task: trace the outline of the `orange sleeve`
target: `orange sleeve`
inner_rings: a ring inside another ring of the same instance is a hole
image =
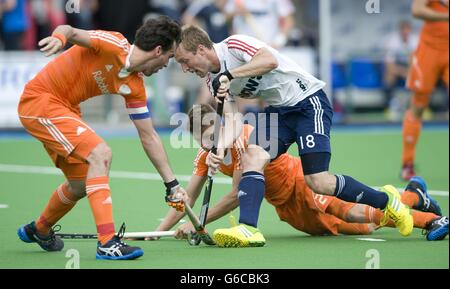
[[[150,112],[147,105],[147,96],[143,78],[140,74],[135,74],[129,82],[125,84],[122,84],[119,88],[119,93],[124,97],[125,103],[130,119],[137,119],[150,118]]]
[[[208,172],[208,167],[206,164],[206,158],[208,154],[208,152],[201,148],[200,148],[194,161],[194,169],[193,174],[197,175],[198,176],[207,176]]]
[[[127,53],[129,48],[129,44],[127,40],[121,33],[117,32],[108,31],[100,30],[90,30],[88,31],[91,41],[91,47],[96,53],[100,53],[119,54],[124,52]]]

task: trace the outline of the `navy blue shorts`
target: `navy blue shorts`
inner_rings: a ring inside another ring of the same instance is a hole
[[[292,143],[296,142],[298,146],[299,156],[314,153],[326,153],[331,154],[330,137],[330,131],[332,123],[333,110],[327,97],[323,90],[319,90],[293,106],[289,107],[275,107],[269,106],[264,109],[264,113],[260,113],[254,130],[250,138],[250,143],[256,144],[264,148],[270,154],[272,161],[280,155],[286,152]],[[328,163],[318,166],[328,169]]]

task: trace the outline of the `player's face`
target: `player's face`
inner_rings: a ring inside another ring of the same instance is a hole
[[[403,24],[400,29],[401,37],[406,41],[407,41],[411,33],[412,29],[412,27],[408,24]]]
[[[175,54],[175,58],[177,62],[179,62],[182,68],[183,72],[189,72],[197,74],[201,78],[205,77],[209,71],[208,61],[202,49],[198,48],[195,54],[190,51],[187,51],[181,43],[176,50]]]
[[[204,131],[201,135],[196,134],[194,129],[194,135],[193,135],[196,142],[200,144],[200,145],[204,150],[209,151],[211,150],[213,146],[213,142],[214,126],[211,125],[206,129]]]
[[[174,55],[175,49],[175,45],[173,45],[168,51],[164,52],[160,51],[154,58],[154,56],[146,61],[145,62],[138,70],[142,72],[145,76],[149,76],[153,74],[166,67],[167,67],[169,61]]]

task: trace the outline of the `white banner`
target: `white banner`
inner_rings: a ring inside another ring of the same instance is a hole
[[[24,87],[28,81],[34,77],[52,58],[47,58],[38,52],[0,52],[0,128],[16,128],[21,126],[17,113],[17,106]]]

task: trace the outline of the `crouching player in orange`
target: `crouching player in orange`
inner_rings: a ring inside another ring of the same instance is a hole
[[[370,234],[381,225],[395,228],[395,224],[390,220],[386,222],[382,211],[366,205],[346,202],[334,197],[315,194],[307,185],[304,178],[300,158],[284,153],[266,167],[264,173],[266,179],[265,186],[265,199],[274,206],[281,220],[286,222],[297,229],[312,235]],[[430,212],[413,211],[414,227],[427,229],[427,240],[441,240],[448,234],[448,218],[441,216],[440,206],[427,207],[431,198],[426,192],[426,185],[422,179],[416,177],[407,186],[402,196],[402,202],[407,205],[418,210],[423,210],[427,208]],[[219,169],[223,174],[233,178],[231,192],[223,197],[208,213],[207,222],[211,222],[225,215],[239,205],[238,193],[238,186],[242,171],[240,164],[241,156],[248,145],[249,137],[254,127],[245,125],[239,138],[234,141],[233,148],[228,149],[223,163]],[[187,188],[187,192],[192,205],[198,197],[207,176],[208,167],[206,163],[209,148],[213,145],[210,141],[214,128],[210,123],[201,126],[201,131],[193,129],[195,118],[202,119],[208,114],[215,113],[212,107],[208,105],[202,105],[191,110],[189,114],[190,120],[190,129],[196,140],[203,144],[194,162],[195,166],[193,174]],[[171,209],[157,230],[169,230],[182,218],[183,214]],[[264,245],[265,240],[260,236],[260,240],[252,242],[247,238],[242,238],[241,242],[234,243],[233,246],[243,247]],[[191,232],[195,232],[192,224],[188,223],[177,228],[176,236],[180,238]],[[220,229],[214,232],[214,238],[219,246],[231,246],[220,241]],[[240,230],[249,230],[243,235],[256,235],[249,226],[243,226]],[[200,131],[202,136],[197,135]]]
[[[82,121],[79,103],[97,95],[111,95],[118,94],[123,96],[130,117],[137,129],[144,149],[149,158],[160,174],[166,185],[166,203],[183,211],[185,193],[176,180],[170,166],[162,143],[154,128],[148,111],[143,76],[148,76],[165,67],[173,55],[180,36],[180,26],[166,16],[147,21],[137,32],[135,42],[132,46],[120,33],[103,31],[89,31],[78,29],[65,25],[57,27],[51,36],[40,41],[41,50],[47,56],[57,53],[69,42],[75,45],[54,59],[26,85],[18,107],[20,119],[27,132],[43,143],[45,149],[56,166],[61,169],[67,180],[54,191],[46,207],[37,220],[19,228],[18,233],[21,240],[28,243],[37,242],[45,251],[59,251],[63,249],[63,241],[52,231],[52,226],[73,208],[78,200],[87,196],[96,224],[98,240],[96,259],[134,259],[143,255],[143,251],[137,247],[132,247],[121,241],[121,234],[116,235],[112,211],[112,203],[108,176],[112,158],[111,148],[91,128]]]

